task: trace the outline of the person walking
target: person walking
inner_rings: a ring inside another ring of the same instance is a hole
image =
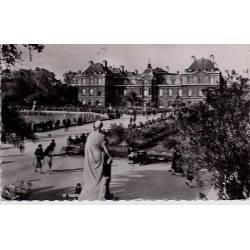
[[[49,146],[51,151],[54,152],[56,145],[56,144],[54,139],[53,138]]]
[[[51,173],[52,166],[53,162],[53,157],[54,147],[55,147],[53,143],[49,143],[51,144],[46,148],[44,152],[44,156],[48,157],[47,158],[47,160],[49,171],[47,172]]]
[[[111,164],[112,158],[107,148],[105,136],[102,132],[103,123],[100,121],[96,121],[94,125],[94,130],[88,137],[86,142],[85,151],[84,171],[83,176],[83,188],[78,200],[105,200],[106,188],[106,182],[105,184],[106,179],[104,175],[104,164]],[[107,161],[105,161],[105,154],[107,157]]]
[[[49,150],[47,155],[48,159],[49,175],[51,173],[53,161],[53,151],[51,150]]]
[[[39,144],[37,149],[36,149],[34,154],[36,158],[36,159],[35,171],[36,173],[39,168],[41,173],[42,173],[42,161],[44,158],[44,152],[42,146],[42,144]]]
[[[19,144],[19,149],[21,154],[23,154],[25,149],[25,146],[23,140],[21,140]]]

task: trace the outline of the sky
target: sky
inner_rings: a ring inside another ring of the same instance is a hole
[[[89,61],[100,62],[107,60],[109,66],[118,67],[124,65],[127,70],[133,71],[137,68],[140,73],[146,68],[150,59],[153,68],[160,67],[165,69],[168,65],[170,72],[183,71],[190,66],[193,61],[190,56],[194,55],[197,59],[202,58],[209,58],[212,53],[215,57],[215,62],[217,63],[217,67],[223,71],[226,69],[235,69],[238,73],[242,73],[243,70],[250,69],[250,45],[192,45],[180,45],[182,44],[174,45],[167,44],[165,45],[152,45],[148,44],[140,45],[117,44],[113,45],[103,44],[81,45],[77,44],[71,45],[45,45],[44,51],[39,54],[34,53],[32,61],[29,60],[28,54],[24,52],[22,64],[18,64],[18,68],[34,68],[39,67],[47,69],[55,73],[58,79],[63,79],[62,74],[70,70],[72,71],[85,70],[89,65]]]

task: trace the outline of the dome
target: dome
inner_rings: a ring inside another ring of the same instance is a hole
[[[202,71],[206,70],[207,71],[215,71],[219,69],[214,67],[214,63],[210,60],[209,59],[201,58],[202,59],[195,60],[187,70],[188,71]]]

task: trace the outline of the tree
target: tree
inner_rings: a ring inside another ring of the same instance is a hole
[[[242,199],[249,195],[250,187],[250,160],[249,151],[250,125],[249,121],[250,103],[245,97],[249,91],[249,87],[246,80],[233,71],[221,80],[219,87],[215,88],[209,88],[204,91],[206,98],[206,103],[194,106],[187,119],[185,125],[185,132],[188,143],[189,151],[192,158],[201,168],[207,168],[213,175],[213,181],[215,189],[217,190],[219,199]]]
[[[68,85],[72,85],[75,75],[77,75],[77,72],[67,71],[69,72],[64,73],[63,75],[64,79],[63,80],[64,84]]]
[[[24,119],[22,118],[13,105],[13,92],[6,92],[2,93],[2,111],[1,109],[2,124],[3,128],[1,133],[5,133],[5,136],[9,134],[15,133],[16,136],[25,137],[31,139],[35,139],[34,134],[27,129],[27,125]],[[24,49],[28,50],[30,56],[30,60],[32,60],[32,54],[35,50],[35,52],[41,53],[45,45],[34,44],[22,45],[6,44],[2,44],[0,47],[0,66],[1,84],[2,82],[2,76],[11,72],[10,70],[14,65],[22,60],[22,55]],[[1,93],[2,91],[2,85],[1,87]]]
[[[41,53],[43,51],[44,47],[44,45],[40,44],[25,44],[21,45],[9,44],[2,44],[0,48],[0,64],[1,70],[6,70],[4,69],[9,68],[19,62],[22,61],[22,57],[23,53],[24,50],[28,50],[30,58],[31,61],[32,59],[32,53],[35,52]]]

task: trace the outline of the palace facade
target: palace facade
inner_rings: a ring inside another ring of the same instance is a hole
[[[78,101],[84,104],[106,106],[128,106],[133,105],[157,107],[167,107],[177,99],[175,98],[180,98],[183,102],[191,104],[191,103],[203,101],[204,99],[203,89],[209,87],[213,87],[218,85],[221,79],[221,73],[219,69],[215,67],[214,63],[208,59],[201,58],[196,60],[182,73],[172,73],[167,69],[153,68],[150,62],[142,74],[137,71],[126,71],[123,65],[118,68],[108,66],[107,60],[102,63],[95,63],[91,61],[89,67],[82,73],[75,76],[73,85],[78,87]]]

